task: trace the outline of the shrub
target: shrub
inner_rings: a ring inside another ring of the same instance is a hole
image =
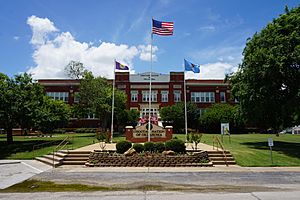
[[[116,144],[116,149],[117,153],[123,154],[125,152],[132,147],[132,143],[128,141],[121,141]]]
[[[140,153],[144,151],[144,145],[139,143],[135,143],[133,146],[133,148],[137,151],[135,152]]]
[[[62,134],[66,133],[66,130],[65,129],[55,129],[51,132],[54,133]]]
[[[74,132],[77,133],[94,133],[98,130],[95,128],[77,128],[79,129],[75,129]]]
[[[161,153],[165,150],[165,144],[162,142],[156,142],[158,143],[154,143],[154,151]]]
[[[98,141],[101,142],[107,142],[108,143],[110,138],[109,137],[108,133],[106,132],[97,132],[95,136]]]
[[[147,142],[145,143],[144,144],[144,151],[154,152],[155,150],[155,144],[152,142]]]
[[[185,143],[181,140],[177,139],[173,139],[171,140],[166,142],[165,146],[166,148],[166,150],[171,150],[177,153],[185,153],[186,151]]]

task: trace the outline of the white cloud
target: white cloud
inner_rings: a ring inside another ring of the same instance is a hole
[[[132,61],[135,57],[139,57],[141,60],[150,61],[150,45],[146,46],[145,45],[131,46],[124,44],[117,44],[106,42],[102,42],[97,46],[90,42],[80,42],[75,39],[70,32],[60,32],[58,30],[50,20],[46,18],[45,19],[32,16],[28,18],[28,23],[31,27],[33,34],[31,42],[34,48],[33,58],[36,66],[31,67],[27,72],[33,74],[33,77],[37,79],[42,78],[67,78],[63,68],[72,60],[82,62],[87,69],[93,72],[94,75],[99,76],[104,76],[108,78],[113,78],[114,62],[115,59],[124,64],[128,65],[132,74],[134,71],[134,67]],[[51,39],[48,36],[54,32],[59,32]],[[153,49],[153,54],[159,49],[154,46]],[[45,28],[47,23],[50,27]],[[153,58],[156,58],[155,54]]]
[[[139,45],[138,48],[140,51],[140,56],[139,58],[144,61],[150,61],[151,59],[151,45],[146,45],[148,46],[143,45]],[[158,49],[158,47],[157,46],[152,46],[152,58],[154,62],[155,60],[156,62],[157,58],[155,54],[155,53]]]
[[[17,41],[21,38],[18,36],[14,36],[13,39]]]
[[[33,34],[31,39],[31,43],[34,45],[42,45],[46,42],[48,38],[47,39],[48,34],[53,32],[57,32],[58,30],[54,25],[53,21],[52,23],[48,18],[40,18],[33,15],[27,19],[27,24],[31,27]]]
[[[200,65],[200,73],[186,72],[186,79],[224,79],[226,74],[233,72],[234,72],[238,69],[237,68],[228,63],[217,62],[215,63],[210,63],[202,65]]]

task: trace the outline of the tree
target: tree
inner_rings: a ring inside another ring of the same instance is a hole
[[[300,7],[291,10],[285,9],[286,13],[275,19],[270,23],[260,32],[255,34],[252,38],[247,41],[246,46],[243,52],[244,57],[237,72],[228,78],[231,82],[233,95],[238,98],[241,106],[241,113],[246,119],[248,124],[252,124],[264,129],[273,128],[277,130],[284,127],[294,125],[300,123],[300,44]]]
[[[185,126],[185,118],[184,107],[184,103],[177,103],[174,105],[161,108],[160,113],[161,117],[163,121],[168,121],[173,122],[173,123],[174,132],[180,133]],[[188,123],[188,127],[193,127],[194,129],[197,125],[198,118],[197,117],[197,105],[193,104],[195,103],[187,103],[187,114],[188,120],[187,118]]]
[[[54,100],[47,96],[44,96],[43,101],[43,105],[40,109],[40,111],[38,117],[35,122],[37,128],[43,132],[44,133],[49,133],[53,131],[54,129],[66,127],[70,118],[71,112],[70,106],[64,102],[62,101]]]
[[[76,61],[70,61],[65,68],[65,71],[68,76],[73,79],[79,79],[83,77],[83,76],[87,71],[84,67],[83,63]]]
[[[220,104],[215,104],[211,107],[206,110],[206,111],[199,119],[202,130],[211,133],[220,133],[220,124],[223,123],[230,123],[231,128],[231,132],[241,127],[243,127],[243,121],[240,115],[239,114],[239,106],[231,106],[233,105],[218,103]]]
[[[90,114],[94,114],[101,119],[101,127],[106,128],[111,120],[112,100],[112,86],[106,78],[100,77],[94,77],[91,72],[85,72],[84,76],[80,81],[80,90],[79,94],[80,100],[79,104],[77,108],[81,111],[77,112],[85,115]],[[127,97],[126,97],[125,93],[115,88],[115,112],[118,112],[118,110],[124,110]]]
[[[13,143],[12,129],[15,127],[20,126],[23,131],[24,128],[29,129],[33,127],[37,118],[38,113],[40,112],[40,108],[42,104],[42,100],[44,95],[43,88],[38,83],[34,82],[31,76],[26,73],[18,75],[17,74],[14,78],[10,78],[4,74],[0,73],[0,93],[1,91],[0,100],[1,103],[0,108],[0,120],[7,134],[7,143],[9,144]]]

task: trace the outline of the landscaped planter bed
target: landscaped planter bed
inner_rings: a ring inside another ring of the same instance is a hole
[[[190,155],[186,154],[170,155],[164,155],[156,153],[150,154],[136,154],[132,156],[127,156],[120,154],[112,153],[92,152],[89,157],[89,159],[85,166],[94,167],[205,167],[212,166],[212,163],[209,161],[207,152],[200,152]]]

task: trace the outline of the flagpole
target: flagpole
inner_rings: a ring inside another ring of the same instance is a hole
[[[186,86],[185,71],[185,66],[184,69],[184,98],[185,112],[185,131],[186,141],[185,139],[186,143],[188,142],[187,139],[187,133],[188,135],[187,130],[187,113],[186,98]]]
[[[113,87],[112,102],[112,113],[111,126],[111,130],[110,143],[112,143],[113,137],[113,129],[114,125],[113,127],[114,117],[114,95],[115,81],[115,65],[114,68],[114,72]],[[116,63],[116,59],[114,62],[114,66]]]
[[[151,89],[152,85],[152,49],[153,39],[152,26],[151,29],[151,50],[150,48],[151,53],[150,53],[151,55],[150,60],[151,64],[149,77],[150,81],[149,82],[149,108],[148,125],[148,142],[152,141],[151,140],[151,101],[152,93],[151,95],[152,91]],[[153,19],[152,20],[153,22]]]

